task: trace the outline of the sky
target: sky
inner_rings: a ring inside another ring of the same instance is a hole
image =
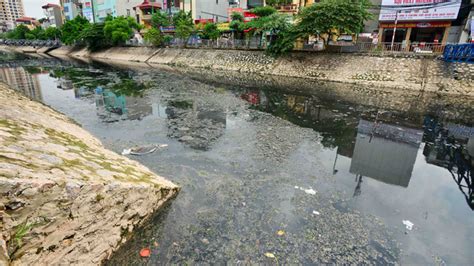
[[[38,19],[44,17],[43,11],[41,7],[42,6],[48,3],[59,4],[59,0],[22,0],[23,2],[24,7],[25,15],[29,17],[33,17]]]

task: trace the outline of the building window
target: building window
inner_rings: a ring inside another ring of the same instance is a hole
[[[128,9],[126,10],[127,16],[130,16],[130,9]]]

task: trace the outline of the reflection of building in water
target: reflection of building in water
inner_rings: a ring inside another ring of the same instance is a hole
[[[470,127],[448,123],[445,126],[434,118],[426,116],[424,122],[424,134],[423,138],[426,143],[423,153],[428,163],[440,166],[447,169],[463,194],[469,206],[474,210],[474,179],[472,174],[472,170],[474,166],[474,127]]]
[[[41,88],[37,76],[38,75],[28,73],[23,67],[13,67],[11,68],[0,68],[0,79],[6,83],[11,87],[16,90],[21,92],[28,97],[35,100],[42,101]]]
[[[70,79],[64,78],[60,78],[58,81],[58,85],[57,87],[63,90],[70,90],[74,89],[74,87],[73,83]]]
[[[416,158],[417,152],[421,142],[422,136],[422,131],[408,128],[380,123],[375,123],[363,120],[360,120],[358,127],[356,141],[350,168],[350,172],[357,175],[360,180],[363,176],[368,177],[390,184],[407,187],[409,183]]]
[[[100,86],[95,89],[95,98],[98,114],[104,121],[109,122],[115,122],[121,120],[138,120],[143,118],[148,115],[152,114],[153,110],[151,104],[147,102],[145,98],[139,97],[134,97],[121,95],[117,95],[108,89],[104,89]]]

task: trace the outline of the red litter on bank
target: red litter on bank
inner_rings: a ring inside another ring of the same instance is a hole
[[[151,254],[151,250],[148,248],[145,248],[141,249],[139,254],[140,254],[141,257],[146,258],[150,257]]]

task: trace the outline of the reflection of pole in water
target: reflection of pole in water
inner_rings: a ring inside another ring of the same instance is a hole
[[[336,174],[338,170],[334,167],[336,167],[336,164],[338,156],[338,152],[339,146],[337,146],[336,150],[336,154],[333,166],[333,175],[334,175]]]
[[[356,180],[357,184],[354,191],[353,196],[354,197],[356,197],[360,195],[361,193],[362,176],[363,175],[357,175],[356,173],[356,177],[355,182]]]

